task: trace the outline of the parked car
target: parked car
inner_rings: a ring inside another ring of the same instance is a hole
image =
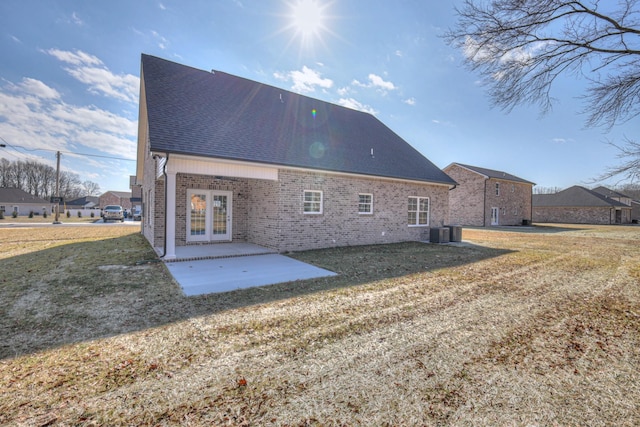
[[[124,212],[122,206],[116,205],[109,205],[104,208],[102,216],[105,223],[109,220],[118,220],[124,223]]]
[[[134,208],[132,215],[134,221],[141,221],[141,209],[137,208]]]

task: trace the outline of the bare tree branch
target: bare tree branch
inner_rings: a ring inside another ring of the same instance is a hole
[[[456,9],[459,19],[456,27],[444,34],[447,42],[464,50],[466,63],[471,69],[480,72],[489,88],[492,104],[508,111],[521,104],[537,104],[544,114],[552,108],[551,86],[561,74],[589,75],[590,86],[584,98],[586,102],[587,124],[591,126],[604,125],[609,127],[636,117],[640,112],[640,15],[638,0],[619,1],[619,10],[600,12],[598,2],[563,1],[559,0],[495,0],[487,3],[475,0],[465,0],[461,8]]]
[[[625,0],[601,2],[597,0],[572,1],[564,0],[465,0],[460,8],[456,8],[458,19],[456,26],[445,33],[444,38],[451,45],[461,48],[465,56],[465,64],[472,70],[480,73],[488,90],[492,104],[508,112],[522,104],[537,105],[543,114],[549,112],[553,107],[552,86],[561,75],[584,77],[589,84],[583,97],[584,111],[587,126],[603,126],[610,129],[614,126],[637,118],[640,113],[640,0]],[[600,179],[621,175],[637,180],[640,176],[640,144],[627,138],[625,146],[608,143],[619,152],[618,158],[625,161],[619,166],[610,169]]]

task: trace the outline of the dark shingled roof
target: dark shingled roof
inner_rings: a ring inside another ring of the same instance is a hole
[[[534,194],[532,202],[534,207],[629,207],[629,206],[615,200],[609,198],[592,190],[579,186],[573,186],[554,194]]]
[[[27,203],[46,204],[50,204],[49,201],[42,198],[36,197],[20,189],[16,188],[8,188],[0,188],[0,202],[9,203]]]
[[[618,197],[619,198],[627,198],[631,199],[632,198],[622,193],[615,191],[603,186],[600,186],[595,188],[591,191],[593,191],[599,194],[612,198]]]
[[[255,162],[265,164],[414,180],[455,185],[454,181],[436,166],[372,115],[322,101],[219,71],[207,72],[144,54],[142,58],[142,75],[146,98],[150,147],[151,151]]]
[[[514,175],[501,171],[484,168],[458,163],[452,163],[454,164],[473,171],[483,175],[489,178],[499,179],[534,185],[536,184],[534,183],[518,177]]]

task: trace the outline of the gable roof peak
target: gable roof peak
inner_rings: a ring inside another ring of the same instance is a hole
[[[466,169],[481,175],[488,179],[492,178],[497,179],[501,179],[505,180],[510,181],[535,185],[535,183],[524,179],[503,171],[491,169],[455,162],[444,168],[445,170],[455,165]]]
[[[142,61],[141,83],[145,92],[146,112],[149,148],[152,152],[177,154],[258,163],[268,165],[420,181],[453,185],[454,181],[418,151],[371,114],[313,98],[216,70],[213,73],[143,54]],[[375,155],[370,155],[373,148]]]

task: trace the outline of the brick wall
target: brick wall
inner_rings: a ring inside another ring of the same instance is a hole
[[[490,222],[485,223],[485,218],[484,214],[485,206],[484,198],[485,192],[485,179],[476,173],[453,164],[452,166],[445,169],[445,172],[458,183],[455,189],[451,190],[449,196],[449,212],[451,224],[471,226],[484,226],[490,224]]]
[[[531,203],[532,185],[530,184],[492,178],[486,179],[479,174],[457,165],[453,165],[445,169],[446,173],[459,183],[456,188],[450,191],[449,201],[450,217],[450,223],[469,226],[491,226],[491,207],[499,208],[499,225],[521,225],[523,220],[531,220]],[[500,187],[499,195],[496,195],[496,182]]]
[[[192,174],[176,174],[176,245],[186,245],[187,215],[187,193],[189,189],[221,190],[233,192],[233,240],[251,242],[283,252],[304,250],[328,247],[388,243],[428,239],[429,226],[410,227],[407,223],[408,196],[430,197],[429,225],[440,226],[448,223],[448,187],[378,179],[358,178],[311,172],[279,170],[279,181],[248,179],[228,179]],[[143,225],[145,234],[155,247],[162,247],[164,243],[164,179],[154,180],[156,185],[147,202],[153,227],[152,233]],[[319,190],[323,192],[323,213],[319,215],[303,214],[303,196],[305,190]],[[373,194],[373,214],[363,215],[358,213],[359,193]]]
[[[99,205],[101,209],[108,205],[119,205],[123,207],[123,209],[131,209],[130,195],[127,195],[127,197],[121,197],[111,192],[106,192],[99,197]]]
[[[416,184],[390,180],[349,177],[327,174],[286,170],[280,170],[279,175],[279,227],[272,234],[277,240],[277,246],[280,251],[297,251],[318,248],[370,244],[377,244],[428,239],[429,227],[409,227],[407,224],[408,196],[430,197],[430,211],[429,220],[430,226],[441,226],[447,222],[448,214],[448,188],[444,186]],[[303,195],[305,190],[319,190],[323,192],[323,214],[303,214]],[[358,214],[359,193],[373,194],[373,215]]]
[[[491,225],[491,208],[496,206],[499,210],[499,225],[522,225],[523,220],[531,220],[532,185],[528,184],[502,180],[492,178],[487,180],[486,193],[486,207],[485,216],[487,225]],[[496,195],[496,182],[500,185],[499,195]]]
[[[533,218],[534,222],[549,223],[562,223],[585,224],[614,224],[616,219],[615,211],[608,207],[534,207]],[[630,210],[625,208],[622,212],[621,223],[630,223]]]

